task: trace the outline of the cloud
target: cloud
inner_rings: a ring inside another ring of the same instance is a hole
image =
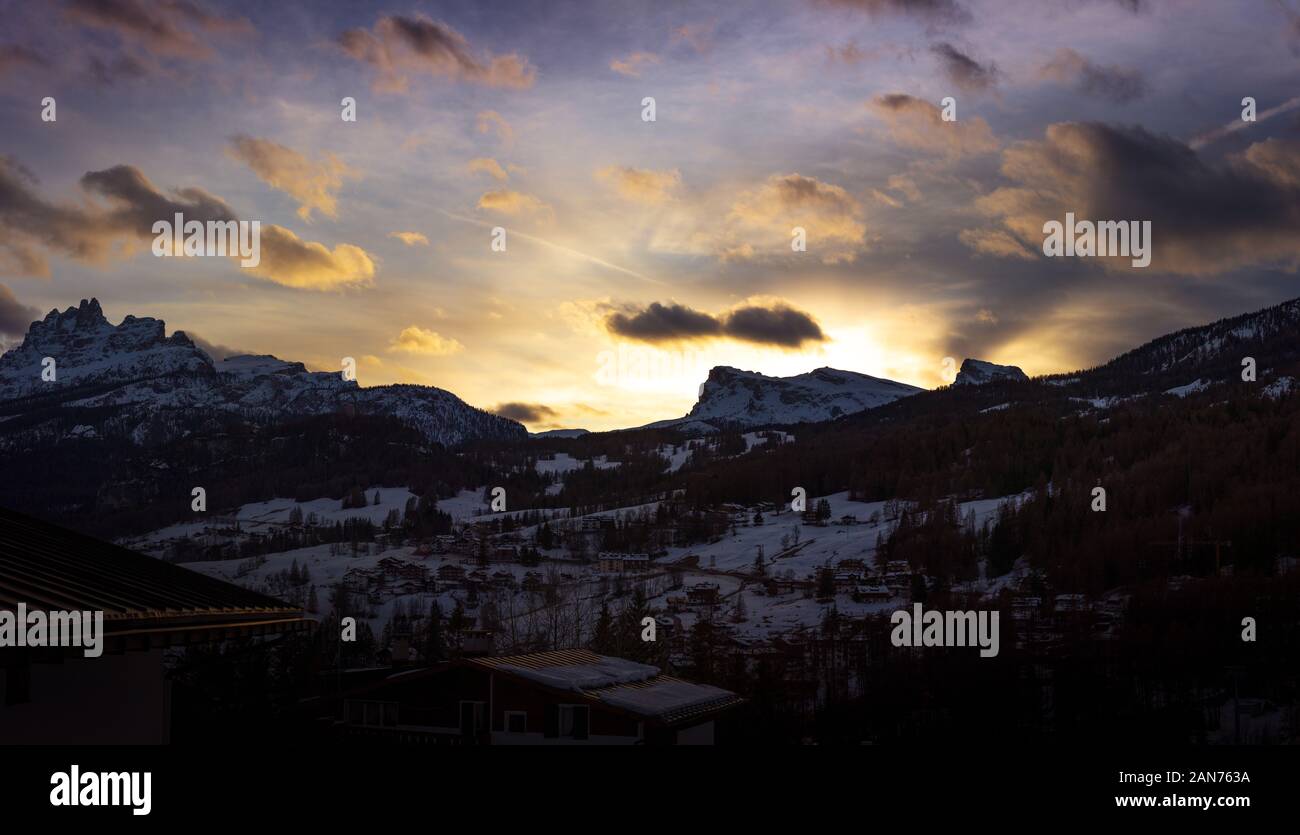
[[[598,170],[595,175],[601,180],[614,185],[622,196],[631,201],[654,204],[663,202],[671,197],[674,190],[680,185],[681,177],[679,170],[658,171],[620,166],[611,166]]]
[[[722,336],[724,332],[722,321],[710,314],[701,312],[679,304],[665,305],[655,302],[644,309],[632,312],[613,312],[605,320],[606,329],[618,335],[650,343],[696,339]]]
[[[0,44],[0,77],[18,69],[30,69],[43,68],[49,65],[47,60],[38,53],[25,45],[17,44]]]
[[[35,308],[24,305],[19,302],[10,289],[4,285],[0,285],[0,337],[21,337],[25,335],[31,323],[41,318],[40,312]]]
[[[642,309],[627,308],[609,313],[603,322],[610,333],[650,344],[723,338],[787,349],[798,349],[808,342],[825,342],[827,338],[813,317],[778,300],[764,302],[749,302],[717,316],[674,303],[666,305],[655,302]]]
[[[152,238],[151,226],[156,219],[171,219],[177,211],[198,221],[234,219],[233,210],[218,198],[198,188],[179,189],[169,196],[156,189],[138,169],[124,165],[85,174],[79,183],[86,193],[106,200],[107,206],[88,201],[81,204],[58,204],[46,201],[35,190],[36,180],[28,170],[12,158],[0,157],[0,265],[8,272],[49,277],[48,250],[83,261],[100,263],[113,254],[130,255],[140,241]]]
[[[281,285],[301,289],[327,291],[369,286],[373,283],[375,265],[368,253],[360,247],[345,243],[336,245],[333,250],[320,243],[302,240],[290,230],[274,225],[264,225],[261,234],[261,263],[256,267],[244,268],[248,272]]]
[[[152,241],[154,221],[171,221],[178,212],[188,221],[208,222],[240,220],[224,200],[197,187],[181,188],[167,194],[156,188],[140,170],[127,164],[85,174],[79,182],[85,193],[104,202],[86,201],[79,205],[62,205],[46,201],[34,190],[35,178],[13,159],[0,158],[0,265],[31,275],[50,275],[46,253],[51,251],[82,261],[98,263],[112,256],[129,257],[144,241]],[[260,264],[245,271],[286,286],[319,290],[368,285],[374,274],[374,263],[362,248],[343,243],[330,250],[321,244],[302,240],[284,227],[262,224],[260,239]]]
[[[1058,123],[1047,127],[1045,139],[1020,143],[1003,152],[1001,171],[1015,185],[999,188],[976,201],[976,208],[1000,224],[999,228],[1031,252],[1042,252],[1043,224],[1048,220],[1063,221],[1066,211],[1080,219],[1151,221],[1151,270],[1208,276],[1244,266],[1282,264],[1294,270],[1300,263],[1300,140],[1271,139],[1255,144],[1215,166],[1200,158],[1192,148],[1175,138],[1153,134],[1139,127],[1121,127],[1097,123]],[[1131,269],[1129,258],[1092,258],[1108,268]],[[986,238],[973,236],[963,242],[996,255],[978,243]]]
[[[898,16],[911,17],[935,24],[967,23],[971,18],[970,13],[955,0],[814,0],[817,4],[822,5],[862,11],[872,16]]]
[[[1190,147],[1197,150],[1209,144],[1232,134],[1238,131],[1247,129],[1257,124],[1300,107],[1300,96],[1296,96],[1280,104],[1256,113],[1256,118],[1254,122],[1248,122],[1240,118],[1235,119],[1225,125],[1197,136],[1189,143]]]
[[[525,213],[550,211],[550,207],[533,195],[505,189],[486,192],[482,195],[477,204],[479,208],[513,216]]]
[[[891,140],[902,146],[944,155],[952,159],[991,152],[998,149],[999,144],[985,120],[979,117],[961,119],[950,122],[943,121],[941,109],[935,104],[904,94],[886,94],[873,99],[869,107],[885,121]],[[909,190],[915,190],[915,185],[911,183]],[[891,177],[891,188],[896,188]]]
[[[711,50],[713,43],[713,33],[716,23],[710,22],[701,24],[684,24],[673,29],[671,35],[673,43],[683,42],[687,44],[698,54],[705,54]]]
[[[512,145],[514,140],[514,132],[509,122],[496,111],[489,110],[479,112],[476,116],[476,129],[481,134],[493,133],[501,143],[508,147]]]
[[[444,337],[433,331],[412,325],[403,329],[391,343],[388,350],[409,353],[437,356],[445,356],[457,353],[463,350],[464,346],[455,339]]]
[[[1142,97],[1145,93],[1145,80],[1138,70],[1115,65],[1105,66],[1097,65],[1073,49],[1063,47],[1057,51],[1053,57],[1039,72],[1043,77],[1066,83],[1074,83],[1080,92],[1119,104],[1124,104]]]
[[[244,163],[266,184],[289,195],[299,202],[298,214],[303,220],[310,221],[313,209],[331,218],[337,217],[336,191],[342,186],[344,178],[358,175],[330,153],[315,163],[299,152],[270,140],[238,135],[232,138],[226,152],[231,158]]]
[[[151,67],[132,55],[123,54],[107,60],[95,55],[89,56],[87,63],[87,72],[93,82],[102,86],[111,86],[123,80],[132,81],[146,77],[154,72],[155,68]]]
[[[493,158],[480,157],[470,160],[466,167],[468,172],[473,173],[484,173],[500,181],[506,181],[509,176],[506,170]]]
[[[640,77],[641,70],[647,66],[660,64],[661,60],[657,54],[649,52],[635,52],[622,59],[616,59],[611,62],[610,69],[616,72],[629,77]]]
[[[184,331],[185,335],[199,348],[211,358],[215,363],[232,356],[239,356],[249,354],[253,352],[228,347],[224,345],[213,343],[190,331]]]
[[[729,257],[748,258],[754,253],[770,252],[775,248],[788,252],[793,227],[804,227],[809,250],[828,263],[850,259],[864,244],[865,231],[860,204],[844,188],[796,173],[774,175],[761,185],[740,195],[732,207],[729,219],[735,226],[733,231],[739,239],[728,249]]]
[[[423,234],[418,232],[401,231],[389,233],[388,237],[397,239],[401,241],[407,246],[412,246],[421,245],[425,246],[429,245],[429,239]]]
[[[948,42],[941,42],[932,45],[931,50],[938,58],[945,74],[949,80],[963,90],[971,92],[977,92],[990,89],[996,85],[999,73],[994,64],[983,65]]]
[[[204,59],[212,57],[212,50],[199,34],[234,35],[250,35],[256,31],[246,18],[225,16],[209,12],[190,0],[162,0],[153,4],[135,0],[69,0],[64,12],[68,19],[84,26],[110,31],[122,38],[137,43],[155,55],[173,58]]]
[[[535,83],[536,72],[527,59],[515,53],[497,56],[489,54],[477,58],[465,37],[445,24],[420,16],[389,15],[380,17],[371,30],[356,28],[345,31],[338,38],[338,44],[347,55],[376,69],[378,73],[375,83],[376,90],[387,92],[405,92],[408,88],[411,74],[421,73],[494,87],[521,89],[530,87]]]
[[[558,413],[550,407],[540,404],[517,402],[510,402],[497,405],[491,411],[499,416],[523,423],[534,424],[557,417]]]
[[[978,253],[998,257],[1012,257],[1033,261],[1037,256],[1007,231],[999,229],[966,229],[959,232],[959,240]]]

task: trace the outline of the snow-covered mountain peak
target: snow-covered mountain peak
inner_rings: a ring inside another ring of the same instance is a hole
[[[710,370],[695,407],[683,418],[653,423],[650,427],[666,427],[695,422],[752,426],[822,421],[880,406],[922,390],[916,387],[859,373],[824,367],[789,377],[773,377],[728,366],[717,366]]]
[[[418,429],[430,441],[451,445],[472,438],[522,439],[527,433],[521,424],[471,407],[449,392],[429,386],[397,385],[364,389],[338,372],[310,372],[302,362],[285,361],[270,355],[238,355],[216,363],[180,330],[168,337],[163,320],[128,315],[116,327],[108,322],[97,300],[91,299],[33,323],[22,344],[0,357],[0,410],[11,415],[53,409],[96,410],[98,437],[124,433],[140,443],[144,426],[151,425],[150,438],[184,435],[217,411],[262,423],[337,412],[391,416]],[[56,414],[25,429],[25,443],[58,439],[62,417]],[[53,359],[53,374],[45,373]]]

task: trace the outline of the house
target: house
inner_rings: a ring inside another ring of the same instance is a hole
[[[495,563],[510,563],[518,561],[519,549],[517,545],[507,544],[498,544],[489,550],[489,561]]]
[[[649,556],[643,553],[639,554],[626,554],[608,553],[603,552],[599,555],[598,570],[603,573],[620,573],[643,572],[649,570],[650,564]]]
[[[466,576],[465,570],[462,566],[452,563],[444,563],[436,571],[438,581],[443,583],[456,584],[464,581]]]
[[[230,640],[252,638],[251,651],[260,652],[260,639],[313,628],[300,608],[268,596],[11,511],[0,508],[0,610],[55,613],[102,612],[101,655],[87,658],[84,647],[0,647],[0,742],[15,745],[152,745],[168,743],[178,716],[172,705],[178,689],[168,677],[165,657],[175,649],[193,646],[217,647]]]
[[[492,574],[491,578],[491,582],[494,587],[505,589],[513,589],[516,585],[516,581],[512,573],[504,571],[497,571]]]
[[[853,599],[858,602],[880,602],[892,599],[894,595],[892,591],[886,586],[882,584],[860,584],[853,590]]]
[[[336,728],[344,736],[433,744],[606,745],[714,744],[717,722],[743,700],[733,692],[661,674],[657,667],[580,649],[507,656],[465,658],[420,670],[400,672],[346,693],[336,716]]]
[[[719,600],[719,585],[715,583],[700,582],[687,589],[687,599],[690,604],[697,605],[716,605]]]

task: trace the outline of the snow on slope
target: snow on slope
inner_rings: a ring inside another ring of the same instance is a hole
[[[737,424],[748,427],[764,425],[824,421],[883,405],[923,390],[917,387],[853,372],[822,368],[803,374],[784,378],[769,376],[719,365],[711,370],[695,407],[685,417],[652,423],[644,428],[696,427],[700,424]]]

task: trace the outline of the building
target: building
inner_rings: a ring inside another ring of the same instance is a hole
[[[231,639],[269,637],[313,627],[299,607],[12,511],[0,509],[0,610],[17,611],[20,603],[30,612],[103,612],[102,655],[86,658],[83,647],[0,647],[0,740],[7,744],[84,745],[164,744],[170,741],[173,691],[164,667],[164,655],[173,649],[199,645],[215,645]]]
[[[603,573],[631,573],[649,571],[650,561],[648,554],[622,554],[603,552],[599,555],[598,570]]]
[[[659,668],[580,649],[510,656],[465,658],[421,670],[400,672],[347,693],[336,716],[338,731],[347,737],[409,743],[557,745],[712,744],[716,741],[716,721],[744,700],[730,691],[661,674]]]
[[[444,563],[436,571],[437,578],[439,582],[449,584],[457,584],[463,582],[466,576],[465,570],[462,566],[452,563]]]
[[[716,605],[719,600],[720,585],[714,583],[700,582],[687,589],[687,601],[693,605]]]

